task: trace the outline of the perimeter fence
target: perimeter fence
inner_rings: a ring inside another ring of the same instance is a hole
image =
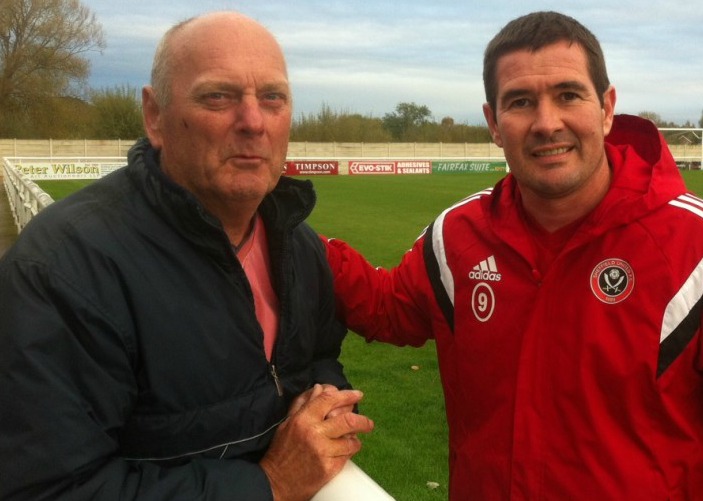
[[[444,174],[460,172],[508,171],[502,149],[491,143],[348,143],[290,142],[288,152],[288,159],[282,168],[287,175]],[[3,159],[4,185],[18,231],[39,211],[52,202],[51,198],[33,182],[42,179],[84,179],[99,178],[125,164],[127,153],[136,140],[38,140],[0,139],[0,155]],[[670,149],[681,169],[700,169],[703,162],[703,129],[678,129],[662,128]]]

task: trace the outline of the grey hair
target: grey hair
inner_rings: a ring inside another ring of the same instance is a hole
[[[171,43],[174,36],[185,26],[196,19],[194,16],[173,26],[164,34],[156,48],[151,71],[151,85],[154,91],[155,98],[159,107],[165,107],[170,101],[170,85],[172,74],[172,66],[171,62],[173,55],[171,48]]]

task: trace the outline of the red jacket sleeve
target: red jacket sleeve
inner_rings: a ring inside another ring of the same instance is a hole
[[[390,270],[374,267],[357,251],[341,240],[321,237],[327,248],[327,258],[332,270],[338,317],[352,330],[369,340],[377,340],[398,345],[420,346],[432,337],[431,311],[433,299],[422,252],[422,238],[418,239],[412,249],[407,252],[398,266]]]

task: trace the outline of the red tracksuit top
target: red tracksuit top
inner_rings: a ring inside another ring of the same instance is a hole
[[[372,340],[418,346],[433,337],[436,341],[449,427],[450,497],[453,501],[480,500],[703,500],[703,366],[701,326],[703,287],[703,201],[688,193],[664,140],[651,122],[619,114],[605,145],[613,175],[611,189],[599,205],[588,215],[543,276],[538,270],[533,240],[515,204],[517,186],[509,174],[493,188],[476,194],[447,209],[431,224],[394,270],[375,269],[341,240],[328,241],[328,257],[334,273],[339,312],[353,330]]]

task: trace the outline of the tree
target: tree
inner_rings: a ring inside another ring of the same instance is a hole
[[[93,13],[78,0],[0,0],[0,116],[7,119],[0,122],[0,137],[14,133],[2,125],[21,122],[21,117],[33,114],[35,109],[58,97],[76,97],[76,90],[85,85],[89,72],[89,61],[83,56],[87,51],[101,50],[105,47],[104,34]]]
[[[449,129],[453,127],[455,123],[454,119],[452,117],[446,116],[441,120],[441,124],[442,128]]]
[[[703,128],[703,110],[701,116],[701,117],[698,123],[699,123],[699,127]]]
[[[317,114],[309,113],[293,120],[290,137],[291,141],[334,142],[388,142],[390,138],[389,134],[384,128],[381,119],[348,112],[336,112],[327,104],[323,103],[321,109]]]
[[[96,122],[92,136],[98,139],[112,139],[116,138],[127,139],[135,139],[144,135],[140,102],[138,89],[132,87],[127,84],[109,89],[103,89],[92,93],[91,101],[95,111]]]
[[[665,122],[659,114],[651,111],[643,111],[638,114],[639,117],[650,120],[660,127],[664,126]]]
[[[425,106],[420,107],[412,103],[401,103],[394,114],[388,114],[383,119],[370,116],[363,116],[357,113],[341,112],[334,111],[329,105],[323,103],[319,113],[300,114],[299,118],[293,118],[290,136],[291,141],[300,142],[369,142],[384,143],[394,141],[417,142],[476,143],[486,143],[492,140],[489,129],[484,125],[457,124],[452,117],[446,116],[438,123],[429,120],[430,110]],[[411,116],[407,121],[410,125],[402,131],[403,119],[402,112],[410,110],[411,107],[416,107],[418,112],[406,113],[415,117],[414,122]],[[398,136],[392,136],[391,132],[393,125],[398,125]]]
[[[34,107],[29,110],[24,126],[24,131],[16,131],[20,134],[15,137],[26,137],[36,139],[83,139],[92,135],[94,121],[94,111],[88,103],[81,99],[70,97],[57,97],[55,98],[47,98],[40,107]]]
[[[427,106],[420,106],[413,102],[409,103],[402,102],[397,105],[394,113],[388,113],[384,115],[383,120],[384,127],[389,131],[395,140],[401,141],[410,139],[410,131],[421,128],[426,124],[430,123],[431,112]]]

